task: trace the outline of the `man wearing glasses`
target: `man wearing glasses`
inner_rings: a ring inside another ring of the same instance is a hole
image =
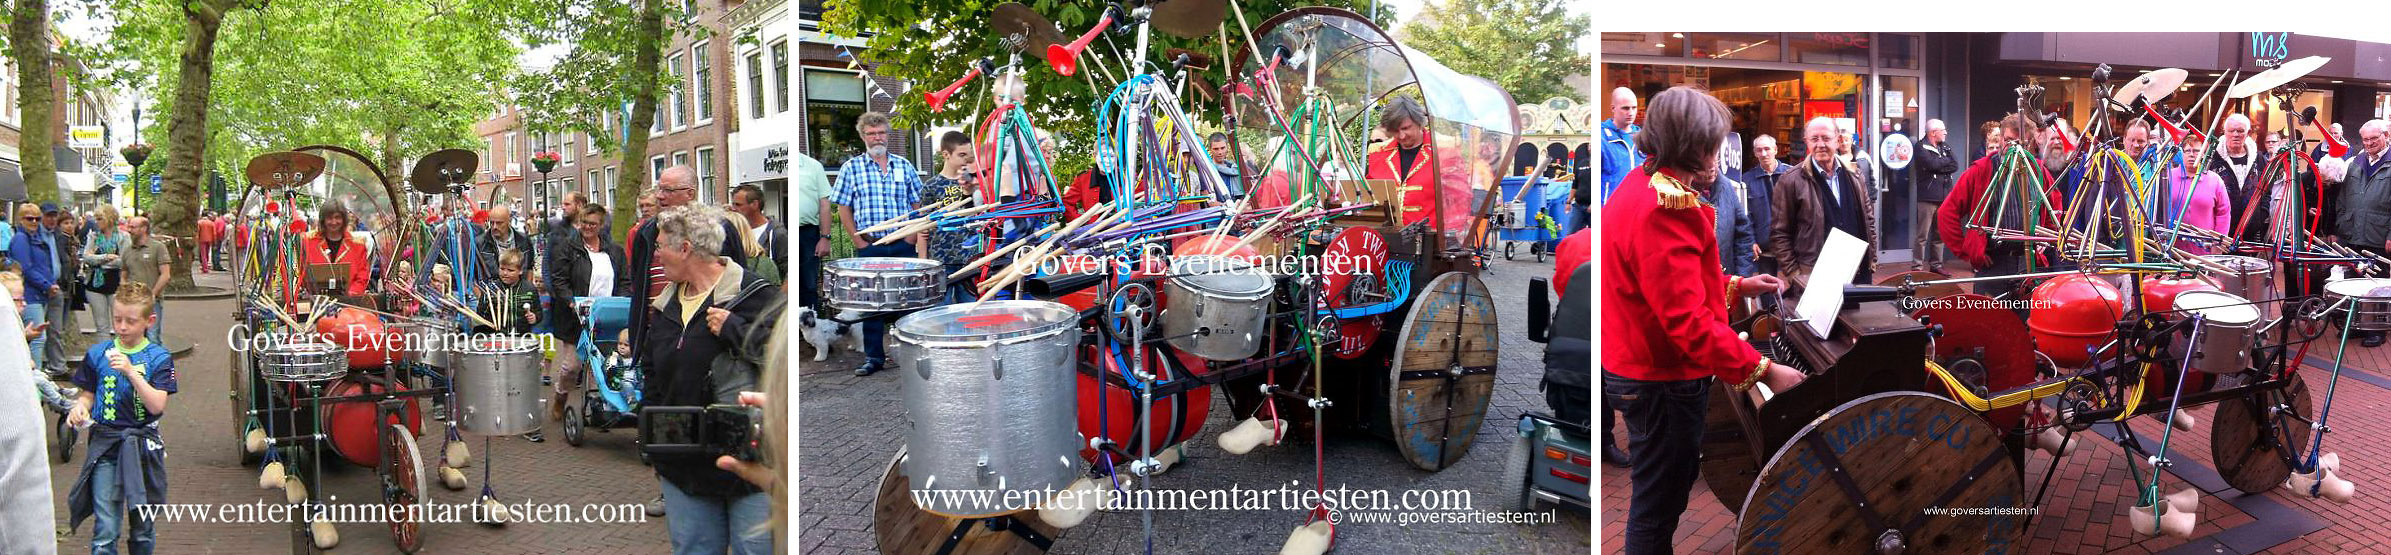
[[[13,239],[9,249],[9,258],[22,270],[25,284],[26,310],[37,319],[29,325],[41,326],[49,322],[63,321],[66,304],[58,283],[55,237],[44,224],[44,212],[56,212],[56,208],[24,203],[17,206]],[[48,327],[29,347],[37,365],[56,379],[64,376],[64,346],[56,335],[56,327]]]
[[[869,111],[860,117],[856,126],[868,151],[850,159],[841,166],[832,203],[838,205],[841,218],[848,226],[846,233],[857,248],[856,257],[912,257],[918,250],[910,239],[883,245],[871,245],[885,233],[863,233],[859,231],[882,223],[903,218],[917,208],[923,186],[918,168],[905,159],[887,152],[891,126],[887,114]],[[884,344],[887,321],[874,318],[861,322],[866,363],[854,372],[860,376],[869,375],[886,367]]]
[[[636,225],[631,239],[629,272],[644,272],[649,276],[636,298],[635,306],[645,306],[663,291],[662,269],[655,259],[658,230],[654,220],[648,219]],[[659,206],[658,213],[691,203],[696,199],[696,171],[688,166],[672,166],[659,174],[657,188],[653,196]],[[647,354],[643,352],[648,310],[632,310],[633,357],[636,362],[644,365]],[[724,229],[724,241],[717,252],[724,253],[744,252],[743,242],[728,218],[720,222]],[[635,278],[631,283],[643,283]],[[632,294],[617,292],[628,296]]]

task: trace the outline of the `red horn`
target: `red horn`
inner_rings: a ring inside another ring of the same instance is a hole
[[[2185,133],[2183,129],[2156,111],[2151,105],[2145,104],[2144,107],[2147,114],[2155,121],[2159,123],[2170,136],[2171,139],[2178,143],[2182,143]]]
[[[1047,58],[1054,70],[1065,76],[1075,75],[1077,58],[1087,45],[1114,21],[1113,12],[1108,9],[1096,25],[1077,39],[1067,45],[1048,45]]]
[[[2326,142],[2329,146],[2328,153],[2334,157],[2343,157],[2349,148],[2342,138],[2329,132],[2329,129],[2321,119],[2315,119],[2314,124],[2318,133],[2324,137]]]
[[[983,73],[983,68],[989,64],[984,60],[979,63],[975,63],[967,73],[959,79],[941,90],[925,94],[925,101],[933,113],[941,112],[948,98],[970,81]]]

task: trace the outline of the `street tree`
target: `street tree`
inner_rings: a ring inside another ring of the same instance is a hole
[[[675,3],[669,5],[662,0],[536,0],[537,12],[560,15],[552,21],[529,24],[527,45],[536,48],[550,44],[568,44],[569,50],[553,66],[526,72],[513,81],[512,89],[526,129],[532,133],[580,131],[605,152],[616,153],[623,162],[616,184],[589,184],[597,195],[612,191],[614,206],[631,206],[650,179],[648,166],[640,161],[648,159],[648,132],[657,119],[660,92],[681,82],[662,68],[662,51],[673,37],[688,34],[703,37],[707,31]],[[626,233],[635,216],[630,210],[615,211],[615,230]]]
[[[48,0],[15,0],[11,5],[8,28],[9,56],[17,70],[18,106],[21,116],[19,150],[20,171],[30,199],[39,202],[54,201],[60,197],[57,186],[56,163],[52,149],[57,131],[51,119],[57,97],[52,85],[51,16]]]
[[[1421,12],[1396,31],[1403,42],[1461,73],[1487,78],[1507,90],[1518,103],[1536,103],[1551,97],[1573,94],[1564,80],[1568,75],[1584,75],[1589,57],[1575,51],[1575,42],[1590,31],[1589,17],[1569,14],[1562,0],[1432,0],[1424,5]]]

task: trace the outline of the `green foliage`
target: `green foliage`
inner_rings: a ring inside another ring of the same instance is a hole
[[[493,112],[500,99],[497,88],[512,72],[517,49],[502,30],[515,1],[485,0],[433,4],[385,0],[346,0],[330,2],[278,2],[227,12],[216,38],[207,112],[206,160],[230,162],[234,168],[257,154],[311,144],[334,144],[372,155],[385,150],[381,136],[394,134],[399,157],[410,157],[438,149],[479,145],[471,125]],[[153,99],[144,109],[143,141],[160,146],[146,167],[158,167],[177,146],[165,137],[188,31],[179,2],[118,0],[90,4],[90,15],[111,17],[116,23],[103,44],[69,45],[65,52],[88,61],[96,84],[127,87]],[[405,168],[383,168],[394,175]]]
[[[1487,78],[1506,89],[1517,103],[1539,103],[1550,97],[1573,95],[1563,80],[1569,75],[1585,75],[1588,70],[1588,56],[1574,51],[1574,42],[1590,31],[1589,17],[1568,15],[1563,0],[1445,0],[1426,3],[1420,14],[1396,31],[1401,41],[1461,73]]]
[[[657,0],[535,0],[533,12],[555,16],[552,21],[534,22],[527,45],[536,48],[550,44],[569,44],[571,49],[553,66],[521,74],[511,81],[516,103],[522,107],[524,127],[533,132],[582,131],[600,149],[625,161],[618,183],[643,185],[647,180],[646,132],[657,116],[658,91],[685,84],[662,68],[660,51],[676,35],[707,37],[708,30],[680,9],[681,2]],[[617,186],[617,205],[629,206],[640,186]],[[633,211],[616,212],[617,229],[629,229]],[[618,139],[627,125],[632,131],[627,142]],[[612,129],[602,127],[602,117],[613,122]],[[634,105],[629,114],[624,111],[626,101]]]
[[[825,0],[824,31],[845,36],[869,36],[867,50],[856,51],[880,75],[910,79],[915,90],[897,95],[895,118],[900,127],[923,130],[934,124],[959,125],[974,112],[986,114],[987,80],[979,80],[956,95],[945,113],[931,115],[921,93],[939,88],[966,73],[978,59],[991,58],[1001,65],[1010,56],[991,29],[993,8],[1001,2],[989,0],[931,0],[903,2],[876,0]],[[1059,161],[1054,164],[1059,176],[1075,174],[1092,164],[1088,148],[1096,127],[1092,115],[1111,88],[1097,90],[1085,76],[1062,77],[1044,62],[1025,54],[1027,106],[1034,124],[1057,137]],[[1022,3],[1057,23],[1067,41],[1092,28],[1105,12],[1098,3],[1057,0],[1026,0]],[[1343,8],[1367,15],[1372,0],[1253,0],[1241,2],[1247,24],[1258,25],[1275,15],[1297,7],[1322,6]],[[1148,61],[1168,67],[1162,53],[1171,48],[1184,48],[1218,58],[1222,49],[1221,36],[1187,39],[1158,32],[1152,33]],[[1234,53],[1246,48],[1246,38],[1234,13],[1225,18],[1231,60],[1218,60],[1204,74],[1212,83],[1223,83]],[[1216,121],[1217,104],[1190,110]],[[1111,54],[1101,37],[1090,48]],[[1113,38],[1125,50],[1135,39]],[[1202,97],[1191,88],[1186,94],[1200,101]],[[1383,24],[1389,11],[1372,18]]]

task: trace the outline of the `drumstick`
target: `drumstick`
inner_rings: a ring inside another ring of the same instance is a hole
[[[856,232],[858,233],[869,233],[896,228],[928,216],[952,209],[955,205],[969,199],[955,199],[946,202],[909,211],[906,216],[883,222]]]
[[[1014,242],[1004,247],[986,254],[948,276],[950,280],[975,271],[1008,253],[1018,250],[1033,243],[1025,240]],[[1050,223],[1035,231],[1031,235],[1045,235],[1057,229],[1060,224],[1056,223]],[[1092,210],[1074,221],[1080,221],[1110,206],[1106,205],[1096,210]]]
[[[936,221],[923,221],[917,224],[906,227],[898,231],[887,234],[872,244],[874,245],[885,245],[911,236],[936,227]]]
[[[1245,234],[1240,241],[1227,250],[1234,251],[1244,248],[1265,235],[1272,229],[1285,221],[1288,215],[1302,208],[1307,207],[1314,197],[1307,195],[1291,205],[1291,210],[1281,212]]]

